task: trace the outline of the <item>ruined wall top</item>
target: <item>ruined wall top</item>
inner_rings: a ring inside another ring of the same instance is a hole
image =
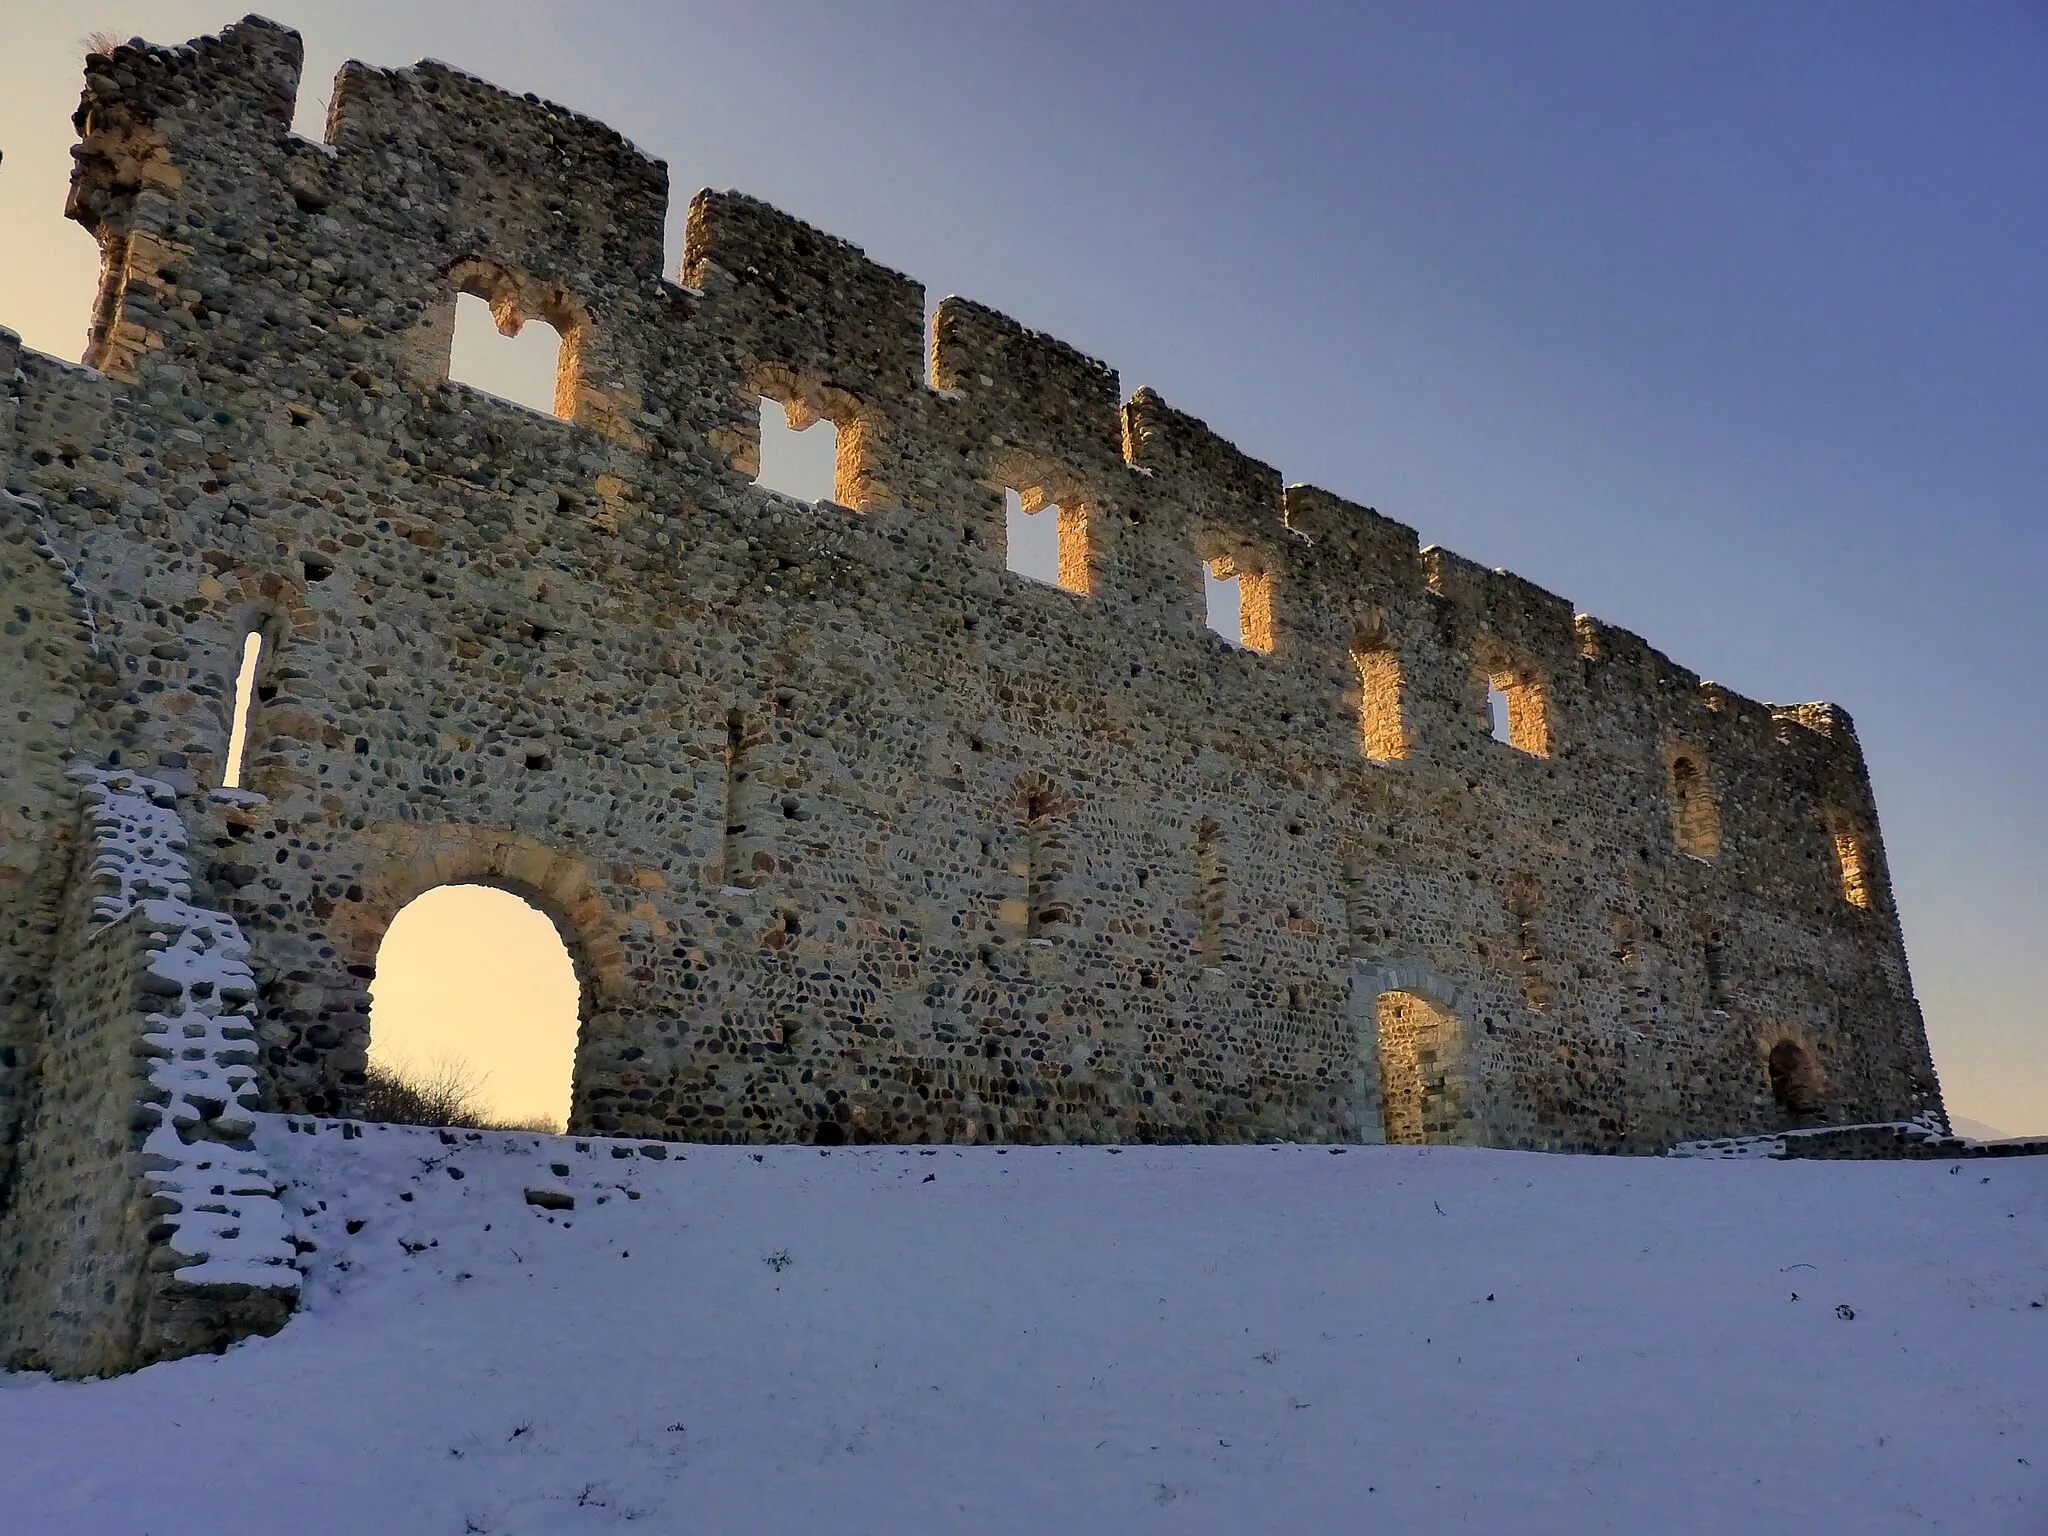
[[[1521,578],[1420,543],[1412,529],[1318,487],[1294,485],[1146,387],[1122,399],[1115,369],[969,299],[944,298],[927,326],[924,288],[845,242],[741,193],[700,192],[689,205],[679,283],[662,274],[668,168],[601,123],[533,96],[513,95],[438,62],[388,70],[350,62],[337,76],[323,145],[290,132],[303,52],[296,32],[254,16],[182,47],[129,44],[89,59],[71,214],[99,236],[110,268],[88,360],[119,379],[153,368],[190,379],[236,372],[291,395],[292,361],[251,349],[252,321],[280,261],[305,262],[282,280],[331,311],[332,323],[290,337],[300,368],[353,370],[370,397],[414,394],[445,381],[454,292],[476,292],[514,320],[545,319],[566,337],[557,413],[599,437],[607,464],[688,460],[744,477],[758,466],[757,401],[767,394],[840,427],[839,501],[856,510],[937,521],[918,497],[911,448],[932,425],[971,413],[982,481],[1053,501],[1114,508],[1141,476],[1150,500],[1175,506],[1173,526],[1138,528],[1104,517],[1085,589],[1108,606],[1197,603],[1200,560],[1264,583],[1273,664],[1343,669],[1346,649],[1441,608],[1488,672],[1538,681],[1561,701],[1588,690],[1689,703],[1702,741],[1731,729],[1777,737],[1861,819],[1874,818],[1854,729],[1833,705],[1775,709],[1704,682],[1642,641]],[[357,252],[369,243],[388,257],[373,276]],[[969,534],[971,558],[1002,558]],[[707,368],[728,386],[704,391]]]

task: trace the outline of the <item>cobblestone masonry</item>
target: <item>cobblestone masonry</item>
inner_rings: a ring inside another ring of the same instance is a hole
[[[1377,1140],[1385,1133],[1519,1147],[1651,1150],[1689,1139],[1942,1115],[1857,738],[1844,711],[1746,700],[1516,576],[1432,547],[1374,510],[1281,478],[1145,388],[1123,401],[1113,370],[977,304],[948,297],[927,327],[923,288],[852,247],[734,192],[693,199],[680,284],[661,275],[667,171],[599,123],[437,65],[341,71],[323,144],[289,131],[302,54],[296,34],[255,17],[185,47],[126,46],[89,60],[70,213],[98,236],[106,265],[85,368],[0,343],[0,572],[7,585],[0,691],[16,720],[0,750],[0,1148],[17,1142],[53,1005],[57,907],[79,822],[70,762],[144,771],[179,792],[199,900],[237,919],[252,949],[265,1102],[285,1112],[346,1113],[365,1067],[368,980],[392,914],[435,883],[484,880],[527,895],[558,922],[584,983],[574,1122],[588,1131],[702,1140]],[[446,381],[457,292],[564,333],[557,420]],[[762,397],[839,429],[837,500],[804,505],[755,486]],[[1004,569],[1004,490],[1061,511],[1061,588]],[[243,799],[218,797],[237,659],[251,629],[265,637]],[[1204,629],[1201,563],[1240,578],[1247,646]],[[1489,733],[1488,686],[1507,694],[1514,745]],[[1402,1065],[1381,1087],[1380,1021]]]

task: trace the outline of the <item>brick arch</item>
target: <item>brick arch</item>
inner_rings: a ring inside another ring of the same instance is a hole
[[[264,629],[266,642],[316,642],[321,636],[321,622],[303,581],[271,569],[236,563],[218,567],[210,585],[201,587],[213,612],[225,619],[237,620],[241,633],[253,628]]]
[[[582,994],[584,1023],[623,1000],[627,992],[627,956],[622,942],[623,922],[597,887],[590,861],[516,831],[449,823],[439,824],[385,823],[367,830],[364,837],[384,855],[366,867],[359,882],[361,897],[336,910],[335,936],[343,963],[359,976],[373,972],[377,949],[399,911],[428,890],[451,884],[482,884],[501,888],[532,903],[555,923],[575,965]]]

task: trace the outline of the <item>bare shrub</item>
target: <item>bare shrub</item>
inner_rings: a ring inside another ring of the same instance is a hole
[[[423,1068],[405,1059],[376,1060],[369,1065],[360,1104],[363,1119],[397,1124],[561,1134],[565,1127],[550,1117],[540,1116],[511,1120],[493,1118],[485,1112],[480,1101],[487,1076],[459,1058],[441,1056]]]
[[[99,29],[88,33],[81,41],[87,55],[110,56],[127,41],[116,33],[108,29]]]
[[[411,1125],[482,1128],[484,1120],[477,1101],[484,1079],[459,1059],[441,1058],[423,1068],[405,1060],[374,1061],[369,1066],[360,1104],[365,1119]]]

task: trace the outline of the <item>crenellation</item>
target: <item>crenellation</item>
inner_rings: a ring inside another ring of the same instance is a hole
[[[378,944],[401,905],[437,883],[483,880],[519,890],[555,920],[584,980],[573,1119],[588,1131],[706,1141],[1428,1140],[1648,1152],[1678,1140],[1940,1114],[1863,760],[1845,713],[1741,699],[1534,584],[1435,547],[1381,513],[1280,474],[1088,355],[966,298],[942,300],[928,332],[920,284],[743,194],[702,192],[690,204],[682,286],[659,275],[667,170],[601,124],[437,65],[343,71],[325,147],[288,133],[296,36],[253,20],[185,50],[125,49],[92,69],[74,208],[110,253],[90,372],[0,342],[0,458],[12,497],[0,510],[0,565],[29,615],[0,648],[0,695],[37,722],[0,761],[9,808],[0,908],[20,976],[0,1034],[0,1154],[18,1143],[51,924],[77,805],[69,762],[149,771],[186,798],[195,891],[248,936],[264,1100],[291,1112],[347,1113],[362,1087]],[[554,413],[530,411],[446,378],[458,293],[490,301],[502,329],[545,322],[564,338]],[[756,485],[762,405],[839,430],[835,496],[811,506]],[[1058,587],[1003,569],[1003,493],[1060,516]],[[218,799],[241,645],[263,636],[240,799]],[[1203,565],[1240,583],[1242,646],[1203,629]],[[1492,739],[1490,689],[1506,694],[1509,741]]]

